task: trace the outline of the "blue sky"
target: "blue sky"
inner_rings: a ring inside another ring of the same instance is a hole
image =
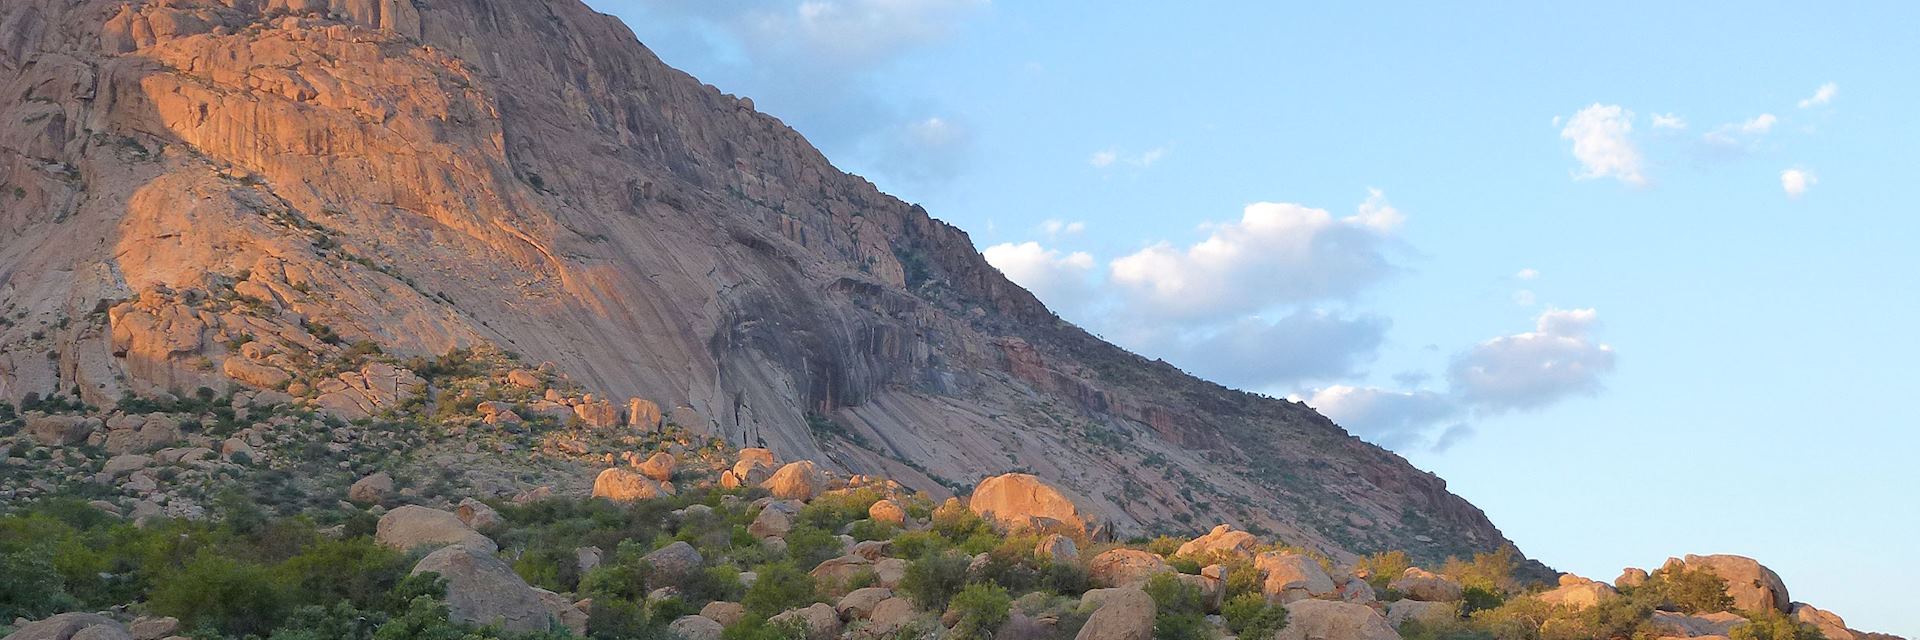
[[[1071,319],[1121,344],[1237,387],[1308,401],[1358,433],[1445,477],[1530,554],[1564,570],[1609,581],[1625,566],[1655,567],[1671,554],[1727,552],[1754,556],[1784,575],[1795,598],[1839,613],[1857,628],[1920,635],[1920,616],[1888,582],[1895,569],[1916,566],[1920,375],[1920,257],[1915,206],[1920,4],[1753,4],[1731,9],[1700,3],[1416,3],[1370,6],[1284,6],[1280,3],[989,2],[985,0],[755,0],[751,1],[589,0],[622,18],[665,60],[788,121],[843,167],[967,230],[994,263]]]

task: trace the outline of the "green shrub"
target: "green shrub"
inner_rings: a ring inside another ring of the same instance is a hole
[[[1477,586],[1463,587],[1462,594],[1462,615],[1470,615],[1477,611],[1491,609],[1501,606],[1505,600],[1501,595],[1491,590]]]
[[[951,543],[937,533],[930,531],[906,531],[892,537],[892,551],[900,557],[916,558],[951,547]]]
[[[910,563],[900,584],[900,590],[923,609],[942,612],[948,606],[950,599],[963,588],[966,582],[966,575],[971,559],[965,554],[950,550],[942,552],[930,553]]]
[[[52,548],[43,546],[7,553],[0,553],[0,576],[6,576],[0,583],[0,620],[12,620],[17,617],[37,619],[78,607],[79,601],[66,592],[64,581],[55,566]]]
[[[1146,543],[1145,550],[1163,557],[1172,557],[1184,543],[1184,540],[1163,535],[1154,538]]]
[[[1728,595],[1726,581],[1706,567],[1683,568],[1671,571],[1663,568],[1652,573],[1646,582],[1629,590],[1632,594],[1648,598],[1656,605],[1673,609],[1690,614],[1710,613],[1731,610],[1734,600]]]
[[[1502,547],[1498,551],[1475,554],[1471,560],[1462,560],[1458,558],[1449,558],[1443,565],[1438,573],[1452,578],[1467,587],[1478,587],[1498,593],[1515,593],[1518,589],[1518,582],[1513,575],[1518,565],[1518,553],[1513,547]]]
[[[1230,599],[1245,594],[1258,594],[1263,595],[1263,577],[1260,571],[1249,558],[1237,557],[1224,564],[1226,574],[1225,585],[1225,598]]]
[[[785,537],[787,544],[787,554],[797,566],[812,568],[827,560],[841,555],[842,541],[834,534],[824,529],[804,525],[793,528]]]
[[[179,570],[156,580],[147,602],[155,613],[178,618],[185,629],[211,628],[232,636],[267,634],[277,626],[287,611],[289,600],[288,594],[268,567],[245,562],[209,550],[201,553]]]
[[[1824,640],[1824,635],[1811,625],[1802,623],[1779,612],[1769,610],[1760,612],[1748,613],[1749,623],[1735,627],[1729,632],[1730,640]]]
[[[951,598],[951,610],[958,612],[958,621],[952,631],[952,638],[971,640],[990,640],[994,632],[1009,619],[1011,599],[1006,589],[996,584],[978,582],[967,585]]]
[[[807,630],[799,621],[790,620],[778,623],[770,622],[762,618],[748,617],[725,629],[722,636],[723,640],[806,640],[808,636]]]
[[[1225,619],[1229,628],[1236,636],[1245,640],[1267,640],[1272,634],[1285,626],[1287,612],[1284,607],[1270,604],[1263,595],[1255,593],[1244,593],[1228,600],[1222,605],[1221,614]]]
[[[900,529],[895,525],[870,519],[862,519],[853,522],[848,533],[858,541],[881,540],[890,539],[897,535]]]
[[[931,513],[931,529],[952,543],[957,544],[979,535],[991,535],[997,544],[998,538],[994,533],[990,524],[956,500],[943,504]]]
[[[818,496],[800,511],[796,519],[796,524],[814,527],[830,531],[836,531],[854,521],[866,518],[870,507],[882,497],[874,489],[859,489],[850,492]]]
[[[758,566],[755,583],[746,590],[742,603],[749,618],[767,618],[789,609],[813,603],[818,599],[815,579],[786,561]]]
[[[1377,591],[1386,590],[1389,583],[1400,576],[1409,568],[1413,566],[1406,552],[1399,550],[1392,550],[1363,557],[1356,564],[1356,570],[1364,570],[1367,574],[1367,582]]]
[[[1163,573],[1152,576],[1143,588],[1153,599],[1156,606],[1154,633],[1155,640],[1203,640],[1209,636],[1208,626],[1204,619],[1205,608],[1204,597],[1198,588],[1180,580],[1176,574]]]

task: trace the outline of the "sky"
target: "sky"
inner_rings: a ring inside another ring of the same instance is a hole
[[[1920,294],[1919,127],[1920,3],[1490,3],[1181,3],[972,0],[588,0],[622,19],[664,60],[787,121],[842,167],[968,231],[990,262],[1069,319],[1116,343],[1233,387],[1307,402],[1354,432],[1445,478],[1533,558],[1601,581],[1687,553],[1736,553],[1758,558],[1783,576],[1794,598],[1839,613],[1855,628],[1920,636],[1920,614],[1888,580],[1920,562],[1913,535],[1920,527],[1920,401]]]

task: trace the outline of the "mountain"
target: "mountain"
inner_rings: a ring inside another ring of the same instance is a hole
[[[1359,440],[1304,405],[1230,390],[1108,344],[1061,319],[986,263],[965,233],[839,169],[782,122],[659,61],[622,23],[570,0],[10,0],[0,4],[0,381],[0,401],[43,407],[50,398],[127,411],[124,399],[287,391],[288,399],[362,424],[413,390],[451,398],[433,377],[400,365],[331,366],[347,356],[433,357],[458,349],[494,350],[594,394],[546,406],[602,423],[636,397],[636,415],[656,403],[670,422],[743,446],[766,445],[785,459],[815,459],[850,473],[884,475],[940,496],[1001,472],[1028,471],[1078,493],[1120,534],[1198,531],[1223,521],[1341,556],[1403,547],[1428,560],[1509,546],[1481,511],[1396,455]]]

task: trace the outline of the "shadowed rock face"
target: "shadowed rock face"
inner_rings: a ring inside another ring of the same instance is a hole
[[[572,0],[8,0],[0,5],[0,303],[0,399],[76,389],[89,401],[235,385],[281,386],[319,355],[365,339],[403,356],[489,343],[542,362],[604,397],[653,399],[668,421],[857,473],[880,473],[935,492],[1009,470],[1027,470],[1089,498],[1089,508],[1123,534],[1233,522],[1337,553],[1405,546],[1430,559],[1506,544],[1481,512],[1396,456],[1354,438],[1303,406],[1228,390],[1117,349],[1064,322],[985,263],[964,233],[840,170],[779,121],[660,62],[623,25]]]

